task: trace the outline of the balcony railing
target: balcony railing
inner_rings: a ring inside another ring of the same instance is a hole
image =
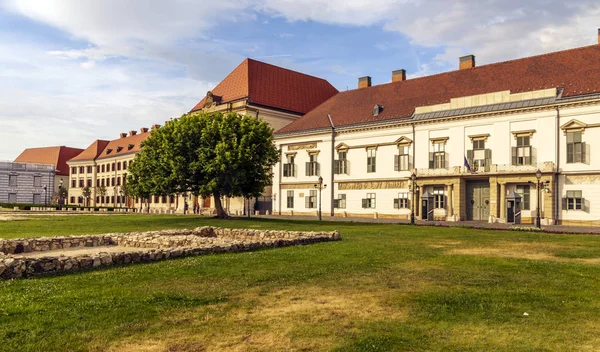
[[[421,168],[416,170],[417,176],[445,176],[473,174],[495,174],[518,173],[534,173],[539,169],[540,171],[545,173],[550,172],[555,172],[556,168],[554,162],[543,162],[545,163],[540,163],[528,165],[494,164],[489,165],[488,167],[477,168],[472,166],[470,171],[466,166],[458,166],[450,167],[447,169],[437,169]]]

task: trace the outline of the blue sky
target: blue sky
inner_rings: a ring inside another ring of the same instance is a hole
[[[325,78],[340,90],[354,89],[360,76],[371,75],[374,84],[390,82],[392,70],[405,68],[410,78],[456,69],[460,55],[476,54],[478,65],[596,43],[596,31],[600,24],[600,3],[589,0],[574,1],[542,0],[524,1],[420,0],[221,0],[217,2],[186,0],[0,0],[0,159],[13,160],[24,148],[63,145],[85,148],[96,139],[115,139],[119,133],[162,122],[187,111],[246,57],[252,58]]]

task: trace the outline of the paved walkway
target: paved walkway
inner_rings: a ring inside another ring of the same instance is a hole
[[[498,223],[492,223],[472,221],[451,222],[447,221],[429,221],[417,220],[415,225],[422,226],[460,227],[483,229],[500,230],[510,230],[515,227],[522,228],[530,228],[535,229],[535,226],[528,224],[517,225]],[[542,227],[543,232],[552,233],[592,234],[600,234],[600,227],[550,225]],[[410,221],[402,219],[377,219],[357,217],[328,217],[323,217],[323,221],[340,222],[374,223],[389,224],[397,224],[410,225]],[[295,220],[317,220],[317,216],[294,216],[272,215],[261,215],[252,217],[276,219]]]
[[[72,257],[82,255],[92,255],[102,253],[119,253],[123,252],[127,253],[142,252],[148,248],[132,247],[125,247],[113,245],[113,246],[80,247],[67,248],[44,251],[39,251],[16,254],[12,255],[17,258],[35,258],[65,256]]]

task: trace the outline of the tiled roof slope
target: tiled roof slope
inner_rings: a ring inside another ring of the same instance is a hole
[[[212,90],[213,95],[221,97],[221,104],[245,98],[255,104],[287,111],[305,114],[339,92],[326,80],[251,59],[246,59]],[[206,99],[202,99],[191,111],[202,110]]]
[[[107,158],[116,157],[128,154],[135,153],[141,150],[141,143],[149,137],[151,132],[142,133],[113,140],[108,143],[97,158],[98,159],[103,159]]]
[[[97,140],[88,147],[85,150],[75,157],[68,161],[84,161],[93,160],[97,158],[104,149],[109,142],[105,140]]]
[[[69,175],[69,169],[66,163],[67,161],[83,152],[83,149],[66,147],[64,146],[58,146],[54,147],[30,148],[24,150],[15,160],[15,162],[46,164],[50,164],[55,165],[56,175],[67,176]]]
[[[447,103],[453,98],[510,90],[513,93],[533,91],[548,88],[564,88],[563,97],[600,92],[600,45],[584,47],[477,67],[359,89],[339,93],[314,109],[301,118],[279,130],[277,134],[293,133],[330,127],[328,113],[336,127],[411,117],[416,107]],[[384,105],[383,111],[376,116],[372,115],[374,104]]]

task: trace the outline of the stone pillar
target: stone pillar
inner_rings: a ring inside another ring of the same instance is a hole
[[[498,205],[500,209],[500,218],[506,220],[506,214],[505,216],[506,207],[505,205],[506,201],[505,196],[506,198],[506,184],[504,183],[500,183],[500,201]]]
[[[447,185],[447,208],[448,206],[447,213],[447,220],[448,220],[453,217],[453,186],[454,185],[451,184]]]

